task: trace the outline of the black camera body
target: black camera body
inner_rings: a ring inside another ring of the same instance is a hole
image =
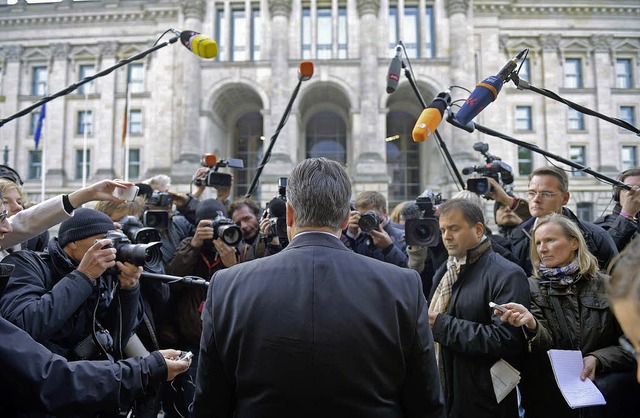
[[[434,194],[430,189],[426,189],[420,196],[416,198],[416,204],[422,213],[421,217],[417,219],[407,219],[405,225],[405,240],[407,245],[432,247],[438,244],[440,237],[439,223],[435,217],[435,213],[437,206],[443,202],[440,194]]]
[[[169,224],[169,213],[165,210],[145,210],[143,214],[142,221],[144,226],[157,229],[167,229]]]
[[[162,254],[160,250],[161,242],[156,242],[145,244],[132,244],[129,238],[123,233],[113,230],[107,232],[106,237],[113,242],[109,245],[105,246],[105,248],[111,247],[116,249],[116,261],[124,262],[128,262],[137,266],[142,266],[146,269],[152,271],[162,263]]]
[[[233,158],[217,160],[215,154],[204,154],[201,158],[201,166],[209,168],[204,178],[197,178],[193,180],[193,184],[197,187],[202,187],[227,188],[231,187],[232,177],[230,173],[222,173],[217,170],[222,167],[245,168],[242,159],[233,159]]]
[[[215,187],[213,188],[222,187],[231,187],[232,178],[231,174],[218,172],[209,170],[204,178],[196,178],[193,182],[195,186],[200,187]]]
[[[126,216],[119,221],[119,222],[125,235],[130,239],[133,244],[147,244],[153,242],[157,242],[161,241],[161,235],[159,231],[152,227],[146,227],[134,216]]]
[[[377,230],[379,226],[383,221],[375,210],[369,210],[368,211],[360,213],[360,217],[358,221],[358,225],[360,229],[363,233],[369,233],[373,231],[373,230]]]
[[[240,228],[230,219],[226,217],[219,213],[217,217],[212,220],[211,227],[214,231],[214,240],[220,238],[229,246],[235,246],[241,241],[242,237],[242,233]]]
[[[154,191],[151,196],[147,199],[146,205],[151,206],[165,207],[170,206],[173,202],[173,197],[166,192]]]
[[[485,196],[492,191],[490,182],[488,178],[492,178],[502,185],[506,192],[510,193],[513,187],[514,177],[512,167],[502,161],[500,157],[495,156],[488,153],[488,143],[479,142],[474,144],[473,148],[485,157],[486,164],[477,166],[467,167],[462,170],[463,174],[467,175],[476,172],[483,178],[472,178],[467,180],[467,190],[471,191],[479,195]]]

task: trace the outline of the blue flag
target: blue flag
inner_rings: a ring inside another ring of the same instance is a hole
[[[43,123],[46,116],[46,104],[44,104],[41,109],[35,131],[34,136],[35,148],[37,151],[39,142],[42,132]]]

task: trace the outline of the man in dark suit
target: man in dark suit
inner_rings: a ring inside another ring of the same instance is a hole
[[[203,326],[194,405],[194,417],[356,417],[444,417],[443,401],[428,320],[427,307],[418,273],[354,253],[346,248],[339,238],[349,219],[350,179],[338,163],[322,158],[306,159],[294,169],[289,177],[286,214],[290,244],[278,254],[218,271],[213,275],[203,313]]]

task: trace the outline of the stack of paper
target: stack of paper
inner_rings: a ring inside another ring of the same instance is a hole
[[[606,404],[604,397],[600,391],[590,379],[581,380],[580,376],[584,367],[582,357],[582,353],[578,350],[549,350],[548,353],[556,381],[561,392],[570,407],[574,409],[576,408]]]
[[[520,372],[503,359],[501,359],[493,365],[490,370],[495,395],[498,403],[499,403],[515,388],[520,381]]]

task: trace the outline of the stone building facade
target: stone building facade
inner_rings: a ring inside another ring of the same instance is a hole
[[[377,189],[388,196],[390,204],[413,199],[427,187],[448,197],[460,187],[434,138],[422,144],[411,141],[411,132],[423,106],[404,74],[394,94],[385,93],[387,71],[398,39],[403,41],[417,88],[426,103],[453,85],[472,89],[477,82],[494,73],[521,50],[530,49],[520,75],[534,85],[609,116],[622,118],[637,126],[640,77],[640,3],[635,0],[600,1],[448,0],[67,0],[34,5],[27,0],[13,0],[0,8],[0,119],[6,118],[37,101],[42,94],[58,92],[86,76],[96,73],[176,36],[167,29],[195,30],[218,41],[219,53],[215,59],[200,59],[175,42],[48,103],[41,145],[37,151],[33,139],[39,110],[0,126],[0,142],[6,163],[19,171],[25,179],[25,189],[39,198],[41,172],[45,172],[48,195],[75,189],[81,185],[85,157],[87,181],[126,176],[135,181],[157,174],[170,174],[175,188],[186,190],[203,153],[214,152],[220,158],[243,158],[245,169],[221,169],[235,174],[234,196],[244,195],[298,83],[297,71],[301,60],[314,62],[314,77],[303,82],[285,125],[277,138],[254,197],[265,202],[277,193],[277,179],[306,157],[324,155],[344,163],[353,179],[355,192]],[[608,122],[572,111],[565,105],[507,83],[496,100],[475,119],[478,123],[613,177],[624,168],[638,165],[639,137]],[[530,169],[548,164],[542,156],[498,138],[476,132],[469,133],[443,122],[438,132],[457,169],[483,163],[483,157],[472,148],[475,142],[488,142],[490,151],[515,169],[515,192],[523,192]],[[578,172],[571,174],[572,207],[587,219],[597,217],[610,200],[610,187]],[[127,148],[122,145],[127,86],[129,91]],[[451,94],[458,106],[469,94],[455,86]]]

